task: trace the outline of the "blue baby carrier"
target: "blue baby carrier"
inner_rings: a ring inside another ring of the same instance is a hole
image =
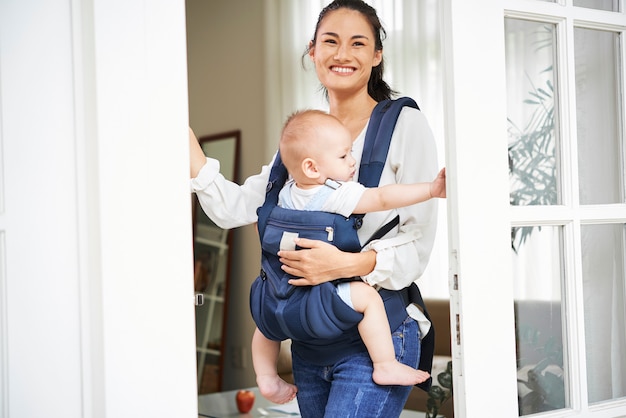
[[[277,255],[284,232],[298,233],[298,237],[329,242],[343,251],[358,252],[362,248],[356,232],[362,225],[363,214],[346,217],[328,212],[287,209],[277,206],[279,193],[289,176],[278,154],[272,167],[267,187],[265,203],[258,210],[258,229],[262,250],[261,272],[252,285],[250,296],[251,313],[258,328],[269,339],[279,341],[290,339],[303,342],[336,339],[359,323],[363,315],[355,311],[343,302],[336,291],[336,282],[328,282],[315,286],[293,286],[287,282],[293,277],[283,271]],[[404,106],[420,109],[412,98],[404,97],[396,100],[385,100],[378,103],[371,115],[366,135],[359,172],[359,182],[368,187],[377,187],[387,158],[388,149],[398,116]],[[423,306],[423,302],[416,285],[401,291],[380,291],[387,309],[391,329],[395,329],[406,317],[405,307],[413,301]],[[431,371],[432,348],[425,347],[422,339],[422,360],[426,360],[425,364],[420,363],[420,369]],[[368,242],[382,237],[399,223],[398,216],[373,235]],[[357,280],[361,278],[346,278],[338,281]],[[434,331],[427,336],[434,341]],[[428,359],[430,350],[430,364]]]

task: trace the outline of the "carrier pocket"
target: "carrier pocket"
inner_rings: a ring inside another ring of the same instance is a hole
[[[281,241],[283,238],[283,233],[287,232],[301,238],[305,238],[324,241],[330,243],[334,240],[334,235],[335,229],[333,223],[324,223],[314,224],[309,222],[301,221],[301,223],[285,222],[275,219],[269,219],[265,231],[265,240],[278,245],[277,246],[277,250],[279,250]]]
[[[281,264],[276,255],[280,250],[300,250],[292,240],[296,237],[305,238],[327,242],[334,237],[334,227],[328,223],[315,223],[305,222],[304,219],[294,220],[293,218],[286,221],[270,218],[267,223],[265,230],[265,234],[262,241],[263,252],[262,263],[262,274],[269,283],[274,295],[279,298],[286,298],[293,293],[294,287],[287,282],[289,280],[296,277],[285,273],[281,268]]]

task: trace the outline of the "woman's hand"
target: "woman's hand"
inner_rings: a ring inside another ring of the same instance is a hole
[[[431,197],[435,198],[446,198],[446,171],[445,167],[441,169],[436,178],[430,185],[430,191]]]
[[[316,285],[325,282],[346,277],[363,276],[370,273],[374,268],[376,260],[376,254],[373,250],[359,253],[344,252],[332,245],[322,241],[299,238],[294,241],[303,250],[279,251],[278,255],[284,271],[299,278],[290,280],[289,283],[296,286]]]

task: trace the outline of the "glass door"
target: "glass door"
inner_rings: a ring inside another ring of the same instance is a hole
[[[626,364],[623,353],[626,348],[625,276],[624,272],[626,228],[623,93],[623,33],[626,19],[614,2],[593,1],[562,5],[550,9],[512,2],[504,18],[507,85],[507,122],[510,193],[512,212],[511,244],[513,264],[519,416],[569,408],[587,411],[604,408],[608,402],[626,399]],[[605,10],[609,13],[595,13],[590,9]]]
[[[624,119],[625,40],[626,18],[622,1],[574,1],[484,0],[467,5],[458,0],[444,2],[444,63],[446,67],[446,110],[447,162],[449,179],[450,277],[452,298],[455,416],[525,416],[529,415],[614,417],[626,415],[626,210],[626,155]]]

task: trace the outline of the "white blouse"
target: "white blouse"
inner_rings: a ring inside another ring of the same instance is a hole
[[[376,250],[376,268],[362,279],[371,285],[377,285],[387,289],[396,290],[406,287],[419,278],[425,270],[434,243],[437,221],[437,198],[425,202],[395,210],[369,213],[364,216],[363,225],[358,232],[362,244],[380,228],[399,214],[401,224],[382,239],[372,241],[363,250]],[[259,174],[251,176],[241,185],[226,180],[219,172],[219,161],[207,157],[207,162],[191,182],[191,190],[195,192],[204,211],[221,228],[232,228],[257,222],[256,210],[264,203],[266,187],[274,157],[268,165],[264,166]],[[405,107],[399,116],[379,184],[431,182],[438,172],[437,153],[433,135],[424,115],[416,109]],[[352,153],[357,162],[357,172],[354,178],[358,178],[358,167],[362,155],[366,126],[353,143]]]

